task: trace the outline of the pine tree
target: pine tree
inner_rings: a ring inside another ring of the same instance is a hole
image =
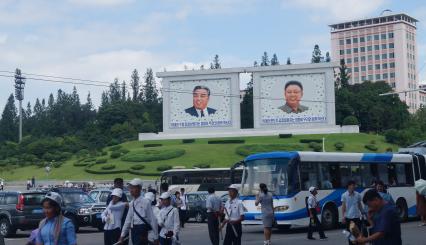
[[[202,66],[201,64],[200,69],[200,70],[204,70],[205,69],[203,64]]]
[[[215,69],[213,63],[210,63],[210,69]]]
[[[146,72],[144,77],[145,81],[143,88],[144,92],[144,102],[148,104],[148,105],[152,105],[158,103],[158,91],[156,87],[156,82],[154,77],[153,72],[151,68],[148,68]]]
[[[318,44],[317,43],[314,47],[314,49],[312,53],[312,56],[311,63],[319,63],[323,61],[323,57],[321,55],[321,51]]]
[[[15,100],[13,94],[11,94],[8,99],[8,101],[4,108],[1,119],[0,120],[0,141],[10,140],[11,141],[16,141],[18,137],[18,128],[17,119],[18,121],[17,114],[17,109],[15,105]]]
[[[256,67],[258,66],[258,62],[256,61],[255,60],[253,66]]]
[[[119,82],[118,78],[115,78],[113,83],[111,84],[110,85],[108,94],[109,96],[109,101],[110,103],[114,103],[120,101],[121,99],[121,95]]]
[[[271,64],[272,66],[277,65],[279,65],[279,63],[277,55],[274,53],[272,59],[271,60]]]
[[[27,108],[25,112],[26,117],[28,118],[32,116],[32,111],[31,104],[29,101],[27,104]]]
[[[51,92],[48,99],[48,103],[47,108],[48,110],[52,110],[54,106],[55,102],[54,97],[52,93]]]
[[[135,69],[134,69],[131,76],[131,81],[130,85],[132,90],[132,100],[135,101],[139,98],[140,86],[140,78],[137,70]]]
[[[79,107],[80,107],[81,104],[80,101],[78,93],[76,88],[74,85],[72,95],[72,102],[74,106]]]
[[[290,57],[288,57],[287,60],[286,64],[289,65],[293,64],[291,62],[291,61]]]
[[[349,84],[350,75],[348,72],[348,70],[344,59],[341,59],[340,62],[339,73],[336,79],[336,89],[341,88],[347,88]]]
[[[269,66],[270,63],[267,52],[265,51],[261,59],[262,60],[260,65],[263,66]]]
[[[33,110],[35,118],[36,117],[40,117],[42,114],[44,110],[43,106],[40,103],[39,99],[37,97]]]
[[[330,62],[331,60],[331,58],[329,52],[326,52],[325,62]]]
[[[87,96],[86,102],[84,106],[87,110],[92,110],[93,108],[93,103],[92,101],[90,91]]]
[[[215,67],[212,69],[221,69],[221,65],[219,60],[219,56],[216,54],[214,57],[213,63],[213,67]]]
[[[108,105],[109,103],[109,98],[107,92],[103,91],[105,92],[102,92],[101,99],[101,107],[104,107]]]
[[[126,101],[127,88],[126,83],[123,79],[123,81],[121,85],[121,99],[122,101]]]

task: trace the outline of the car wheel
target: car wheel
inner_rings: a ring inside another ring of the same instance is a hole
[[[327,229],[332,229],[336,227],[337,227],[337,222],[338,216],[336,208],[335,209],[332,205],[328,205],[322,210],[321,217],[321,222],[324,228]]]
[[[8,219],[6,218],[2,218],[0,221],[0,233],[3,237],[7,237],[15,234],[16,233],[16,229],[13,229],[13,228],[10,223]]]
[[[205,219],[202,213],[201,212],[197,212],[195,216],[195,221],[198,223],[203,223]]]

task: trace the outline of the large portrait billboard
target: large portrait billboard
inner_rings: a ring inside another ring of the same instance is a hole
[[[323,123],[327,121],[326,101],[325,92],[325,73],[312,73],[310,74],[299,74],[279,75],[265,76],[261,78],[260,95],[260,124],[266,125],[277,124],[289,124],[312,123]]]
[[[169,128],[187,128],[210,127],[232,127],[232,114],[231,99],[232,95],[231,90],[231,79],[224,78],[222,79],[212,79],[194,80],[172,81],[169,82],[169,98],[170,102],[169,117]]]

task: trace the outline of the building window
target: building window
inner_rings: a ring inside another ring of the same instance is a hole
[[[365,56],[361,56],[361,62],[365,62],[366,60]]]
[[[382,65],[382,69],[387,69],[388,67],[387,63],[383,63]]]
[[[387,54],[385,53],[383,54],[382,55],[382,59],[387,59]]]
[[[368,65],[368,69],[369,71],[373,69],[373,65]]]
[[[372,81],[374,78],[374,76],[372,75],[368,75],[368,80]]]
[[[358,43],[358,38],[353,38],[353,43]]]
[[[352,59],[351,58],[347,58],[346,64],[347,63],[348,64],[352,63]]]
[[[387,45],[386,44],[382,44],[381,47],[383,49],[387,49]]]
[[[379,40],[380,38],[379,34],[375,34],[374,36],[374,40]]]
[[[395,73],[393,72],[391,73],[390,74],[390,78],[395,78]]]
[[[372,46],[367,46],[367,51],[372,51]]]
[[[352,69],[351,68],[347,68],[347,72],[350,73],[351,73]]]
[[[375,77],[376,80],[380,80],[381,78],[380,74],[376,74]]]
[[[380,67],[380,64],[375,64],[375,68],[376,70],[380,69],[381,65]]]
[[[367,41],[371,41],[372,40],[372,36],[370,35],[368,36],[367,37]]]
[[[346,44],[351,44],[351,39],[346,39]]]
[[[365,47],[360,47],[360,51],[362,52],[365,52]]]
[[[388,34],[389,39],[390,38],[394,38],[394,34],[395,33],[391,32],[389,33]]]
[[[346,54],[351,54],[351,49],[346,49]]]
[[[368,55],[368,61],[369,61],[373,60],[373,56],[372,55]]]
[[[375,55],[375,60],[380,60],[380,55]]]
[[[344,50],[340,50],[340,55],[344,55]]]
[[[360,37],[360,42],[365,42],[365,37]]]
[[[394,43],[389,43],[389,48],[394,48]]]
[[[354,48],[353,51],[354,53],[358,53],[358,48]]]
[[[395,88],[396,86],[395,82],[392,82],[391,85],[392,88]]]
[[[354,57],[354,63],[355,63],[359,62],[359,58],[358,57]]]
[[[366,66],[361,66],[361,71],[366,71]]]
[[[365,81],[366,80],[366,76],[361,76],[361,81]]]
[[[339,42],[340,45],[344,45],[344,40],[342,39],[340,39]]]
[[[380,49],[380,45],[374,45],[374,50],[379,50]]]
[[[383,79],[388,79],[388,75],[389,74],[385,73],[381,76],[383,76]]]
[[[386,34],[384,33],[385,34],[381,34],[381,38],[382,40],[386,39]]]
[[[391,62],[389,65],[390,68],[395,68],[395,62]]]
[[[354,72],[359,72],[359,67],[354,67]]]
[[[389,58],[395,58],[395,54],[392,52],[393,53],[389,53]]]

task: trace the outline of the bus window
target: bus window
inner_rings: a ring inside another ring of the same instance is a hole
[[[395,164],[390,164],[386,167],[388,167],[388,174],[389,186],[397,186],[399,185],[399,181],[398,180],[403,178],[398,178],[396,171],[396,167]],[[403,173],[402,173],[403,175],[405,174]]]
[[[405,180],[406,180],[405,184],[409,186],[413,186],[414,185],[413,170],[412,164],[403,164],[405,171]]]
[[[314,186],[318,187],[319,186],[318,175],[318,163],[303,163],[303,161],[300,165],[300,174],[302,186],[303,191],[304,190],[308,190],[310,186]]]
[[[374,179],[375,179],[374,176],[371,171],[371,165],[369,164],[362,164],[360,167],[360,171],[361,177],[362,175],[361,181],[358,185],[365,188],[371,187],[372,184]]]
[[[345,188],[347,184],[351,179],[352,181],[351,173],[351,169],[350,165],[346,164],[341,164],[340,167],[341,183],[341,187]]]
[[[379,180],[383,181],[386,186],[387,184],[388,186],[389,182],[388,165],[384,164],[377,164],[378,174],[378,180]]]
[[[319,172],[320,188],[323,189],[333,189],[332,178],[331,179],[332,174],[330,170],[331,170],[331,166],[328,164],[324,163],[319,165]]]

